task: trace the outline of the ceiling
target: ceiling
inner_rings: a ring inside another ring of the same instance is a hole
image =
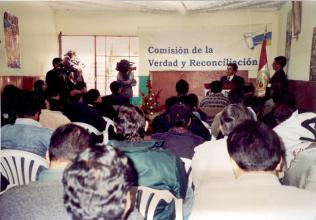
[[[57,11],[95,11],[101,11],[99,12],[108,11],[115,11],[138,12],[146,12],[155,13],[168,12],[184,14],[188,13],[201,12],[210,12],[226,10],[247,9],[273,10],[277,10],[287,1],[272,1],[250,0],[246,1],[228,0],[204,1],[147,1],[143,0],[143,1],[136,0],[132,1],[110,0],[90,0],[76,1],[71,0],[67,1],[40,1],[47,5],[51,8]]]

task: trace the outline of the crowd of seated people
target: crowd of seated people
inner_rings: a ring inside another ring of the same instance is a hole
[[[144,219],[131,203],[129,195],[132,186],[139,185],[161,190],[169,190],[175,197],[183,200],[183,215],[185,219],[316,219],[316,189],[316,174],[315,133],[316,114],[311,112],[303,113],[295,109],[295,104],[290,93],[277,93],[267,102],[266,98],[256,99],[253,93],[248,93],[246,97],[240,87],[231,90],[227,98],[222,104],[223,110],[216,115],[210,128],[205,126],[203,114],[198,107],[198,101],[195,94],[189,94],[189,83],[181,79],[176,85],[175,94],[166,100],[165,110],[153,119],[151,133],[146,133],[147,125],[144,111],[118,95],[119,84],[115,82],[111,83],[112,95],[101,97],[99,91],[95,89],[87,90],[84,82],[77,83],[74,88],[63,93],[54,87],[46,88],[44,82],[37,82],[33,92],[18,89],[11,85],[6,86],[2,94],[1,131],[1,149],[15,149],[28,151],[38,155],[49,161],[49,168],[38,172],[38,181],[26,185],[12,187],[0,195],[0,213],[4,219]],[[89,124],[101,132],[106,128],[106,122],[103,117],[113,119],[115,126],[106,145],[98,143],[94,136],[81,127],[70,122],[81,122]],[[175,202],[168,204],[160,202],[154,214],[154,220],[175,219]],[[185,166],[186,159],[191,162],[189,171]],[[272,106],[266,106],[271,101]],[[1,173],[1,179],[5,178]]]

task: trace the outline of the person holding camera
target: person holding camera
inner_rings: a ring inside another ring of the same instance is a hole
[[[49,91],[56,91],[56,90],[61,94],[65,94],[67,90],[69,90],[67,81],[67,77],[65,72],[62,59],[58,57],[57,57],[52,60],[53,69],[47,72],[46,77],[46,84],[48,88]]]
[[[118,71],[117,80],[120,84],[121,86],[121,90],[120,94],[125,97],[129,99],[133,97],[133,93],[132,86],[135,86],[136,84],[136,80],[134,79],[134,75],[133,70],[136,70],[136,67],[132,67],[134,63],[128,61],[128,60],[123,59],[119,62],[117,63],[116,70]]]

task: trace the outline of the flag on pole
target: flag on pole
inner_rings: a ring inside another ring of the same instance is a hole
[[[258,97],[262,97],[264,96],[266,92],[266,88],[268,84],[269,80],[269,73],[267,60],[266,45],[266,38],[264,35],[264,38],[262,42],[262,44],[260,56],[258,71],[256,81],[256,88],[255,95]]]

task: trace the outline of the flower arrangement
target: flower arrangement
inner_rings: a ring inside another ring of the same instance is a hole
[[[160,89],[156,95],[152,90],[152,83],[150,77],[147,81],[146,86],[148,90],[148,94],[146,95],[142,92],[141,91],[142,101],[142,105],[141,107],[145,114],[153,115],[158,112],[161,111],[162,107],[160,106],[158,101],[160,97],[160,93],[161,91]]]

